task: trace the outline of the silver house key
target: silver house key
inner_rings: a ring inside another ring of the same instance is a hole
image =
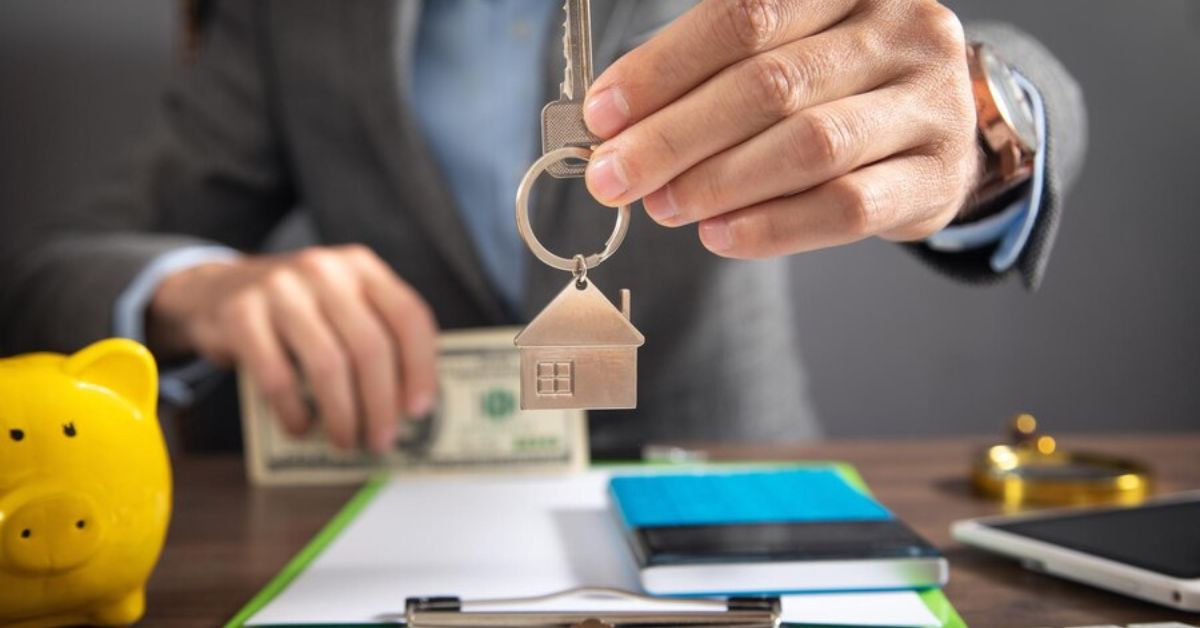
[[[545,105],[541,113],[542,127],[542,155],[563,147],[572,146],[589,148],[599,143],[599,139],[588,131],[583,118],[583,100],[593,80],[590,10],[590,0],[566,0],[564,7],[566,18],[564,29],[563,45],[565,61],[564,78],[560,85],[560,98]],[[586,162],[574,159],[557,161],[547,166],[546,171],[556,178],[578,178],[583,176],[586,168]]]
[[[534,182],[551,165],[566,159],[587,160],[591,149],[568,146],[551,151],[533,164],[521,182],[516,199],[516,220],[519,233],[537,258],[552,267],[570,272],[572,276],[565,288],[513,339],[520,353],[521,381],[520,405],[522,409],[626,409],[636,407],[637,389],[636,349],[644,343],[644,336],[631,324],[630,291],[621,289],[620,308],[614,306],[587,276],[587,272],[612,255],[624,240],[632,214],[628,205],[618,207],[616,224],[602,251],[587,256],[579,254],[569,259],[550,252],[533,234],[528,211],[529,195]]]
[[[518,188],[515,211],[518,232],[536,257],[549,266],[572,273],[566,287],[513,339],[521,358],[521,409],[625,409],[637,407],[637,348],[644,344],[644,336],[631,324],[630,291],[622,289],[619,308],[613,305],[586,275],[616,251],[627,233],[631,215],[628,204],[618,208],[615,226],[601,252],[564,258],[548,250],[533,233],[527,206],[534,182],[545,171],[558,178],[581,178],[598,139],[588,131],[584,122],[582,102],[592,81],[592,58],[590,24],[590,3],[586,0],[567,0],[564,42],[565,70],[559,99],[547,104],[542,111],[543,155],[529,168]]]

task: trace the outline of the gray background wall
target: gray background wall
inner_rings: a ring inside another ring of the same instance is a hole
[[[907,435],[995,432],[1004,416],[1019,410],[1033,411],[1055,430],[1200,429],[1200,252],[1200,60],[1200,4],[1191,0],[1124,1],[1120,0],[980,0],[950,4],[964,17],[1008,20],[1035,34],[1070,67],[1085,88],[1091,116],[1091,148],[1086,169],[1069,202],[1058,245],[1043,290],[1031,296],[1015,284],[987,288],[963,287],[936,276],[890,245],[874,242],[796,257],[795,297],[800,307],[801,337],[821,415],[831,435]],[[0,8],[0,230],[6,214],[70,204],[110,170],[147,127],[176,55],[176,4],[159,0],[107,0],[101,4],[58,0],[6,0]]]

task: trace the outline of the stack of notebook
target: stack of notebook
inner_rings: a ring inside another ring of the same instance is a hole
[[[707,595],[854,590],[913,589],[940,586],[947,581],[948,566],[939,552],[833,467],[726,471],[709,469],[680,474],[617,475],[609,482],[614,511],[637,561],[643,589],[655,595]]]

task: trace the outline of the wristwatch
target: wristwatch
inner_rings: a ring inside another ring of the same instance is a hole
[[[972,197],[972,206],[977,209],[1031,178],[1039,144],[1033,111],[1026,93],[1017,83],[1010,67],[984,44],[973,43],[967,46],[967,58],[973,94],[976,106],[979,141],[984,160],[980,181]]]

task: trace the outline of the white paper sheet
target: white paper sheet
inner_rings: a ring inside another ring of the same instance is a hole
[[[606,473],[595,471],[580,475],[548,477],[394,479],[373,500],[302,574],[246,624],[252,626],[361,623],[386,623],[402,616],[407,596],[455,595],[466,600],[540,595],[581,586],[602,586],[639,591],[636,565],[606,505]],[[941,624],[914,592],[792,595],[783,597],[783,621],[790,623],[814,623],[868,626],[935,626]],[[628,610],[656,610],[634,606]]]

